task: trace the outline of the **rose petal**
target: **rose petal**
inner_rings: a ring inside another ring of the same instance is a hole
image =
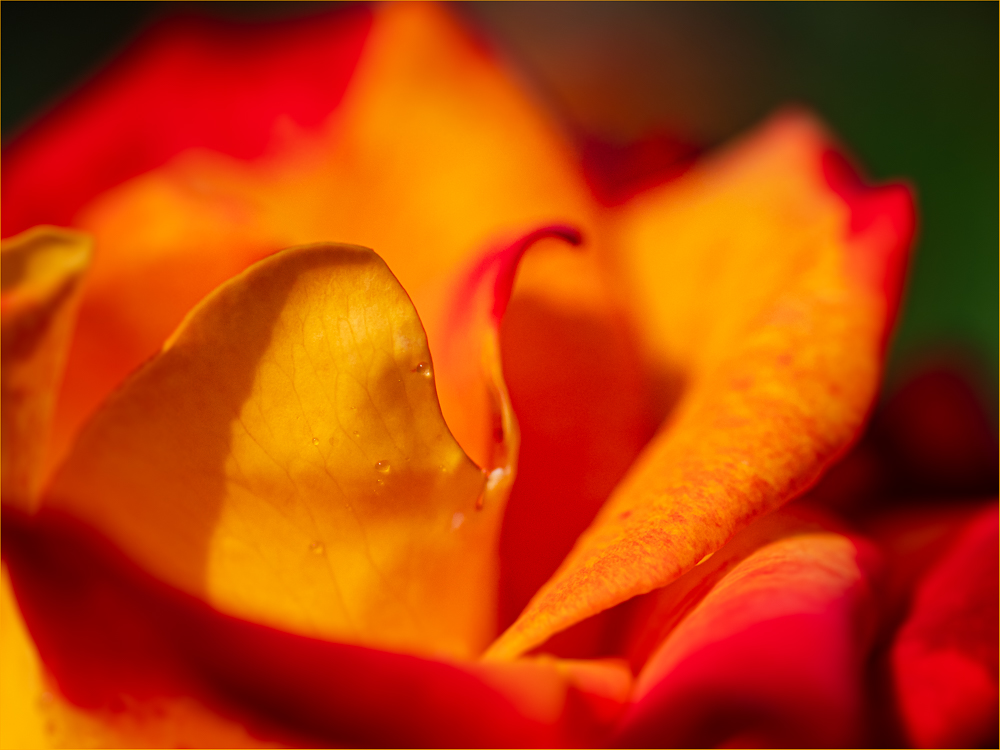
[[[279,122],[313,129],[322,124],[339,103],[351,77],[372,20],[367,9],[357,6],[346,11],[268,24],[238,24],[192,16],[178,16],[159,23],[139,37],[108,67],[5,147],[2,171],[4,196],[2,217],[5,236],[42,223],[69,225],[83,206],[106,190],[165,163],[183,150],[202,147],[240,158],[252,158],[264,153]]]
[[[425,304],[421,310],[429,335],[436,364],[438,388],[443,412],[450,429],[470,457],[480,466],[491,472],[491,486],[502,480],[508,487],[514,476],[519,448],[519,432],[501,367],[499,329],[513,289],[515,275],[526,251],[538,243],[555,238],[576,246],[583,240],[574,227],[554,225],[536,229],[504,247],[488,250],[472,263],[471,267],[441,281],[439,294],[424,294]]]
[[[220,610],[303,634],[400,650],[468,656],[480,652],[493,634],[497,535],[503,504],[480,501],[486,478],[456,444],[440,414],[423,330],[409,299],[377,254],[354,246],[316,245],[285,251],[256,265],[209,296],[191,314],[160,354],[123,386],[96,414],[53,482],[45,501],[94,525],[150,572],[180,589],[203,597]]]
[[[2,365],[0,369],[0,403],[2,407],[2,502],[26,509],[35,507],[43,475],[44,453],[59,385],[74,325],[82,278],[91,260],[91,239],[82,233],[50,227],[37,227],[4,242],[0,251],[2,260]]]
[[[40,660],[38,650],[27,630],[12,591],[8,567],[4,563],[0,607],[0,645],[3,667],[0,685],[0,748],[87,747],[198,747],[272,747],[271,743],[263,744],[247,733],[243,726],[212,712],[202,704],[188,696],[125,704],[119,700],[117,710],[87,711],[71,703],[60,693],[57,685]],[[78,612],[62,620],[77,634]]]
[[[996,743],[998,694],[998,573],[998,512],[995,504],[974,518],[949,552],[931,569],[916,590],[910,614],[900,630],[892,647],[892,666],[901,715],[910,741],[917,747],[991,746]]]
[[[278,128],[260,159],[231,158],[226,151],[186,150],[164,165],[102,195],[78,214],[78,223],[93,233],[101,250],[67,370],[67,388],[61,400],[53,453],[58,458],[84,419],[123,377],[155,352],[191,306],[212,289],[259,258],[284,247],[318,241],[351,242],[378,249],[421,311],[427,307],[427,285],[464,267],[487,243],[555,222],[569,222],[586,232],[587,190],[574,171],[572,157],[556,133],[486,51],[474,44],[440,7],[415,5],[377,7],[357,68],[337,110],[318,129]],[[330,30],[329,46],[340,39]]]
[[[37,650],[26,629],[11,590],[8,569],[5,563],[2,568],[2,588],[0,592],[0,656],[4,668],[0,672],[0,707],[4,720],[0,724],[0,746],[7,748],[43,747],[47,745],[44,708],[41,698],[44,692],[42,667],[38,657]]]
[[[512,624],[532,596],[555,571],[657,427],[678,384],[653,382],[627,319],[607,288],[595,241],[586,236],[584,245],[573,253],[553,243],[533,249],[525,258],[500,332],[503,371],[520,427],[522,446],[501,535],[500,625]]]
[[[859,740],[862,703],[860,678],[872,622],[865,622],[872,603],[866,580],[875,561],[873,547],[834,533],[805,533],[768,544],[744,559],[724,577],[668,636],[640,673],[618,743],[624,746],[695,747],[718,746],[849,746]]]
[[[644,339],[665,372],[680,372],[688,385],[680,403],[554,577],[538,593],[515,624],[490,648],[492,657],[508,658],[538,645],[554,633],[629,598],[671,582],[757,516],[775,508],[806,489],[856,439],[877,387],[883,350],[912,226],[906,194],[891,188],[891,201],[843,199],[827,172],[828,139],[815,123],[801,115],[778,117],[745,142],[660,189],[636,200],[621,218],[618,239],[625,256],[621,287],[629,294]],[[867,211],[862,223],[852,222],[859,206]]]
[[[220,726],[235,728],[259,743],[286,743],[295,746],[363,745],[382,746],[576,746],[606,738],[627,699],[632,680],[625,664],[611,661],[583,663],[542,658],[499,664],[451,663],[302,637],[221,614],[196,598],[181,593],[152,578],[81,524],[45,508],[33,519],[5,511],[3,546],[31,633],[61,692],[92,725],[128,726],[145,744],[169,734],[172,714],[159,715],[160,708],[174,706],[181,698],[203,708],[202,723],[191,721],[178,737],[194,746],[219,746]]]

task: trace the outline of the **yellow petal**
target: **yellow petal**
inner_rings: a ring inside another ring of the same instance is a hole
[[[25,627],[12,592],[7,567],[5,563],[2,568],[2,588],[0,592],[0,716],[0,748],[38,748],[50,746],[46,724],[43,697],[46,691],[43,685],[43,669],[39,660],[37,651]]]
[[[617,225],[616,243],[622,251],[619,282],[636,314],[635,321],[660,369],[687,384],[681,401],[553,577],[542,587],[519,618],[490,649],[491,656],[508,659],[545,641],[550,635],[618,603],[669,583],[723,544],[754,518],[776,508],[808,487],[855,440],[877,388],[883,348],[908,239],[906,221],[912,221],[905,193],[884,212],[880,204],[858,229],[848,202],[835,191],[823,169],[829,140],[815,123],[800,115],[781,116],[740,145],[627,206]]]
[[[74,324],[81,280],[90,260],[91,239],[82,233],[50,227],[36,227],[4,242],[0,251],[2,286],[2,359],[0,393],[2,412],[2,501],[26,510],[35,506],[43,474],[43,463],[56,396]]]
[[[45,499],[94,525],[148,571],[183,590],[203,597],[219,610],[298,633],[404,651],[470,656],[484,648],[494,629],[496,534],[501,506],[479,503],[487,477],[456,444],[440,414],[424,332],[408,298],[382,260],[370,250],[344,245],[316,245],[284,251],[258,264],[212,293],[192,312],[161,353],[126,383],[91,420]]]

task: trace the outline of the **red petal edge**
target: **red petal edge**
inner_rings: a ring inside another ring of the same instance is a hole
[[[882,346],[887,344],[900,305],[910,248],[916,229],[916,211],[911,189],[905,184],[897,183],[875,186],[867,184],[845,155],[834,149],[827,149],[822,155],[822,172],[829,188],[845,202],[849,212],[848,237],[854,251],[849,258],[851,265],[866,281],[882,291],[887,305],[888,317]],[[887,233],[889,237],[882,237],[880,242],[866,243],[866,237],[877,233]]]
[[[144,34],[110,66],[4,149],[2,168],[2,225],[5,238],[39,224],[71,225],[77,212],[94,196],[162,164],[185,149],[202,147],[247,160],[265,151],[276,125],[285,119],[304,129],[320,126],[341,101],[359,59],[372,22],[369,8],[356,6],[338,12],[260,25],[234,23],[191,16],[170,18]]]

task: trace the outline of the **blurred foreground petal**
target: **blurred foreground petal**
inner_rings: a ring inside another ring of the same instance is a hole
[[[92,724],[132,727],[133,744],[220,746],[249,738],[244,744],[288,744],[294,746],[579,746],[607,738],[631,691],[631,675],[623,662],[571,662],[546,657],[501,664],[440,661],[300,636],[218,613],[203,601],[158,582],[83,525],[44,507],[35,518],[5,511],[2,540],[26,622],[60,692]],[[183,734],[170,728],[172,715],[192,715]]]
[[[26,509],[34,508],[43,477],[45,450],[59,386],[74,327],[82,278],[91,260],[91,239],[82,233],[50,227],[37,227],[4,242],[2,248],[2,367],[0,371],[0,407],[2,411],[2,502]]]
[[[681,372],[687,387],[677,407],[551,580],[538,592],[517,622],[490,648],[493,657],[510,657],[538,645],[554,633],[614,605],[674,580],[757,516],[775,509],[810,486],[856,439],[877,389],[885,340],[893,318],[913,224],[912,206],[906,189],[895,187],[861,191],[831,152],[828,138],[810,118],[793,114],[778,117],[748,139],[665,186],[635,199],[620,217],[616,241],[623,245],[622,291],[629,294],[640,332],[664,372]]]
[[[118,58],[4,148],[2,225],[5,237],[39,224],[73,225],[79,211],[100,194],[136,176],[161,166],[186,149],[207,148],[246,160],[263,154],[279,127],[317,128],[340,102],[355,67],[371,23],[371,13],[357,5],[348,11],[268,24],[234,23],[183,14],[160,22],[139,36]]]
[[[2,588],[0,592],[0,655],[3,667],[0,677],[0,713],[3,717],[0,727],[0,748],[39,748],[48,746],[46,739],[45,717],[42,702],[43,688],[43,673],[36,647],[26,629],[11,590],[7,566],[2,566]]]

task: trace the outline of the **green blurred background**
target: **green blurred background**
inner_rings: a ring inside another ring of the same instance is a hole
[[[750,126],[777,107],[790,102],[809,105],[828,122],[875,179],[906,178],[916,189],[920,219],[919,238],[902,316],[893,345],[887,388],[926,361],[954,360],[970,374],[991,407],[996,427],[998,356],[998,3],[895,3],[479,3],[455,8],[494,41],[535,91],[577,129],[611,142],[624,142],[657,129],[706,145],[719,143]],[[2,130],[4,143],[109,60],[140,30],[165,14],[186,11],[263,22],[275,17],[327,12],[327,3],[176,3],[4,2],[0,8],[2,35]]]

